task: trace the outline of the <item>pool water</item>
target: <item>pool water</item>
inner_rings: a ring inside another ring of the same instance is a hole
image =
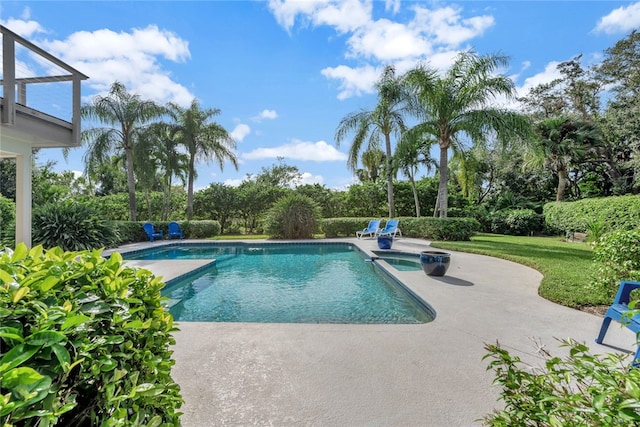
[[[387,262],[394,268],[401,271],[421,271],[422,267],[420,261],[420,254],[413,254],[396,251],[373,251],[377,256],[379,258]]]
[[[432,310],[426,304],[389,276],[351,244],[265,244],[201,247],[181,247],[157,248],[153,253],[135,254],[136,259],[149,259],[216,258],[215,265],[193,275],[172,280],[162,292],[168,298],[170,311],[177,321],[288,323],[399,323],[403,324],[424,323],[433,320]]]

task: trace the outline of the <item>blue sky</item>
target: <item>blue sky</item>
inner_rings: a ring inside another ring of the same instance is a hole
[[[444,71],[458,51],[472,48],[482,54],[501,53],[510,57],[510,68],[503,71],[514,79],[520,95],[525,95],[529,88],[557,77],[556,65],[582,53],[585,66],[599,62],[603,52],[640,25],[640,2],[618,1],[466,1],[462,2],[335,0],[209,1],[63,1],[3,1],[0,5],[0,23],[90,76],[83,84],[83,100],[104,92],[116,80],[125,84],[129,91],[162,103],[172,101],[187,106],[196,97],[203,108],[220,108],[221,114],[215,119],[236,138],[239,170],[227,163],[222,171],[214,164],[199,164],[196,190],[215,182],[237,185],[248,175],[277,163],[277,156],[298,167],[305,183],[321,183],[330,188],[344,188],[355,180],[346,166],[347,140],[337,148],[334,142],[335,129],[342,117],[357,110],[373,108],[376,100],[373,85],[385,65],[394,64],[400,73],[422,61]],[[42,150],[38,161],[55,160],[57,169],[83,171],[83,148],[77,148],[65,162],[59,149]]]

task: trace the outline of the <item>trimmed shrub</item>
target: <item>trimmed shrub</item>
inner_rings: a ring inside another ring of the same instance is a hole
[[[473,218],[445,218],[423,217],[418,218],[412,217],[400,217],[399,227],[403,236],[444,241],[463,241],[470,240],[470,237],[480,230],[480,223]],[[372,218],[333,218],[322,220],[322,227],[326,237],[337,237],[341,236],[354,237],[356,231],[364,229]],[[381,224],[384,225],[384,219]]]
[[[148,240],[148,238],[142,226],[145,222],[117,221],[113,221],[112,224],[117,231],[120,238],[119,244],[137,242]]]
[[[77,203],[71,200],[58,203],[50,203],[40,207],[33,212],[33,220],[32,224],[34,244],[40,244],[47,248],[60,247],[64,250],[83,250],[117,246],[120,240],[116,230],[111,223],[101,219],[93,209],[86,205]]]
[[[544,217],[530,209],[507,209],[494,212],[490,216],[491,224],[490,228],[492,233],[510,235],[518,235],[520,236],[529,235],[543,230]]]
[[[545,204],[543,212],[547,226],[566,232],[588,232],[591,224],[599,224],[602,233],[617,230],[632,230],[640,224],[640,195],[626,195],[601,198],[584,199],[573,202],[553,202]]]
[[[211,238],[220,235],[221,227],[220,223],[215,220],[203,220],[199,221],[177,221],[183,231],[185,238],[199,239],[206,238]],[[163,231],[166,235],[168,228],[168,222],[163,222],[162,226]]]
[[[448,218],[426,217],[414,218],[416,217],[401,217],[399,227],[402,232],[403,236],[421,238],[430,240],[447,241],[468,241],[481,227],[479,222],[473,218],[452,217]]]
[[[0,409],[3,425],[21,426],[38,425],[85,426],[179,425],[179,408],[183,402],[178,386],[169,375],[174,364],[169,347],[175,343],[171,333],[176,331],[172,317],[161,305],[160,291],[164,283],[148,271],[124,267],[120,254],[114,253],[108,259],[102,257],[100,251],[64,252],[58,247],[45,252],[41,245],[29,250],[23,243],[13,251],[0,252],[0,391],[2,398]]]
[[[220,235],[220,224],[218,221],[204,220],[202,221],[176,221],[179,225],[184,234],[184,238],[193,238],[195,239],[210,238]],[[148,221],[129,222],[131,221],[114,221],[114,226],[118,231],[120,238],[120,243],[148,241],[148,237],[143,228],[143,224]],[[155,221],[153,222],[155,228],[162,231],[166,239],[168,229],[168,225],[169,221]]]
[[[321,228],[324,233],[326,238],[345,237],[354,237],[356,232],[366,228],[371,218],[358,218],[352,217],[350,218],[333,218],[323,219],[321,222]]]
[[[533,368],[508,352],[497,344],[484,346],[489,352],[484,358],[490,358],[489,369],[493,369],[497,375],[494,384],[500,385],[502,389],[500,399],[504,402],[505,407],[485,416],[482,421],[484,425],[497,427],[516,426],[555,426],[570,427],[601,426],[640,426],[640,369],[628,369],[628,363],[622,361],[629,356],[612,353],[604,356],[591,355],[587,346],[571,340],[563,340],[562,345],[569,348],[569,356],[564,358],[552,357],[548,354],[544,354],[546,359],[543,367]]]
[[[614,298],[621,280],[632,280],[636,281],[640,280],[640,229],[630,230],[620,230],[605,234],[596,242],[593,252],[593,258],[596,265],[596,276],[592,284],[596,291],[605,293],[610,301]]]
[[[274,238],[295,239],[307,239],[312,238],[314,233],[318,231],[321,220],[321,212],[317,204],[309,197],[299,194],[294,193],[285,196],[278,200],[268,212],[264,223],[267,234]]]

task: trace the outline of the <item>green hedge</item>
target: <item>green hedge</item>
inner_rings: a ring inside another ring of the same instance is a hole
[[[412,217],[401,217],[399,227],[401,229],[403,236],[420,238],[441,241],[468,241],[481,227],[480,223],[474,218],[453,217],[445,218],[423,217],[418,218]]]
[[[184,238],[198,239],[211,238],[220,235],[221,226],[219,222],[214,220],[201,220],[199,221],[176,221],[179,225],[184,234]],[[114,221],[113,224],[117,229],[121,239],[121,243],[126,243],[148,241],[148,238],[143,228],[143,224],[148,221],[129,222],[131,221]],[[155,228],[162,231],[166,240],[168,230],[168,225],[170,221],[157,221],[153,223]]]
[[[543,230],[544,217],[531,209],[504,209],[492,213],[489,217],[490,219],[490,230],[492,233],[509,235],[520,235],[518,236],[530,235]]]
[[[14,247],[15,243],[15,215],[16,207],[13,201],[0,195],[0,248],[6,246]]]
[[[399,217],[399,227],[403,236],[435,240],[463,241],[468,240],[480,229],[480,224],[476,219],[470,218],[445,218],[423,217],[418,218],[412,217]],[[333,218],[329,219],[324,219],[322,223],[322,228],[327,238],[336,237],[351,237],[355,236],[355,232],[366,228],[369,222],[373,218]],[[386,221],[382,220],[381,227]]]
[[[640,195],[627,195],[602,198],[585,199],[573,202],[553,202],[545,204],[543,212],[545,218],[545,222],[548,227],[566,232],[588,232],[596,226],[600,232],[605,232],[617,230],[632,230],[640,224]]]
[[[11,426],[46,425],[85,426],[179,425],[179,408],[183,402],[179,387],[171,378],[173,334],[175,329],[172,316],[161,305],[160,291],[164,283],[148,271],[123,267],[121,254],[115,253],[108,258],[101,257],[101,251],[63,252],[59,247],[44,252],[42,245],[29,250],[24,244],[19,244],[14,251],[0,251],[0,414],[2,425]]]
[[[594,291],[605,295],[605,299],[612,300],[615,296],[621,281],[626,280],[636,281],[640,280],[640,229],[633,230],[619,230],[604,234],[595,244],[593,252],[593,257],[596,268],[596,276],[592,283]]]

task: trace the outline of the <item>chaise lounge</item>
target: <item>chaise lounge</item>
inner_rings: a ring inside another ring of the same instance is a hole
[[[398,228],[399,220],[395,219],[389,219],[386,223],[384,228],[378,231],[377,236],[385,236],[396,237],[398,234],[402,236],[401,230]]]
[[[366,235],[370,236],[371,238],[375,237],[380,228],[379,229],[381,220],[371,220],[366,228],[362,230],[358,231],[356,231],[356,237],[359,239]]]

